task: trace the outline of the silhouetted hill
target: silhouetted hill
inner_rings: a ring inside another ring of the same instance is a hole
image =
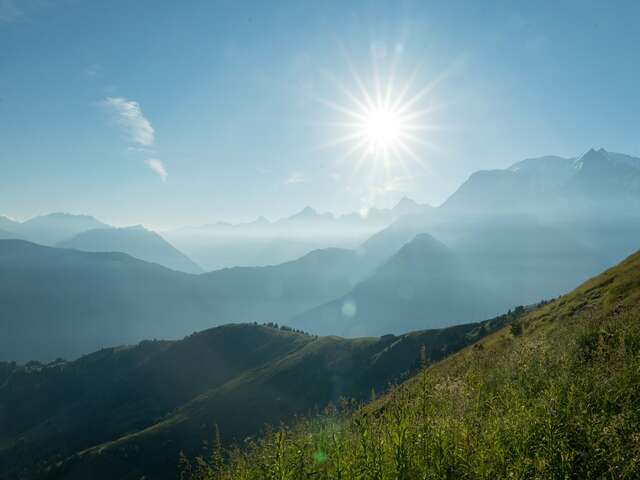
[[[8,231],[0,229],[0,239],[21,239],[21,238],[18,234]]]
[[[192,335],[180,341],[145,341],[135,346],[105,349],[74,361],[13,367],[11,376],[0,389],[0,476],[30,478],[61,460],[66,460],[48,478],[166,478],[174,478],[179,447],[192,454],[200,450],[203,441],[212,438],[214,425],[218,425],[224,444],[258,433],[266,422],[276,424],[345,396],[366,399],[373,389],[380,392],[391,381],[418,367],[421,345],[429,344],[431,360],[437,360],[492,332],[512,319],[506,316],[479,324],[463,325],[444,330],[415,332],[407,335],[349,340],[336,337],[315,337],[273,327],[244,324],[222,326]]]
[[[13,231],[22,237],[30,241],[44,245],[52,245],[72,237],[77,234],[88,230],[100,228],[106,228],[110,226],[103,223],[93,217],[85,215],[74,215],[66,213],[52,213],[47,215],[38,216],[19,224]]]
[[[3,231],[15,233],[16,229],[19,228],[20,223],[6,216],[0,215],[0,229],[5,230]]]
[[[358,252],[380,262],[384,261],[388,259],[419,234],[424,233],[425,226],[424,217],[412,214],[405,216],[388,227],[374,234],[361,244],[357,249]],[[429,216],[428,211],[425,215]]]
[[[481,284],[474,282],[465,266],[455,254],[443,244],[428,234],[420,234],[405,245],[371,276],[362,281],[343,297],[291,319],[291,325],[316,333],[326,334],[331,333],[350,336],[396,334],[415,328],[437,328],[486,317],[488,312],[497,308],[496,301],[484,292]]]
[[[247,267],[222,270],[201,275],[189,275],[139,260],[122,253],[94,253],[41,246],[24,241],[0,240],[0,302],[3,312],[0,322],[0,360],[49,360],[59,356],[71,358],[103,347],[136,342],[146,338],[178,338],[197,330],[228,322],[267,321],[281,322],[314,306],[344,294],[358,279],[366,265],[361,257],[353,252],[336,249],[314,252],[296,261],[270,267]]]
[[[59,242],[56,246],[63,248],[69,248],[91,252],[122,252],[145,261],[159,264],[171,269],[188,273],[201,273],[202,269],[181,252],[176,249],[158,234],[148,230],[141,226],[120,228],[95,229],[83,232],[69,239]]]

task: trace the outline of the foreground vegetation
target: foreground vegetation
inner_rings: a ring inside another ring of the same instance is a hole
[[[522,315],[516,322],[443,361],[425,368],[413,378],[363,407],[328,409],[325,415],[267,432],[261,439],[249,441],[237,448],[224,451],[216,441],[211,454],[192,462],[182,459],[182,479],[427,479],[458,478],[481,479],[510,478],[602,478],[619,479],[640,477],[640,254],[635,254],[623,263],[588,282],[570,294]]]
[[[437,361],[500,329],[523,314],[524,307],[509,314],[477,323],[408,333],[403,335],[352,339],[310,336],[273,323],[225,325],[194,334],[179,341],[145,341],[135,346],[107,348],[73,361],[57,360],[46,364],[34,361],[24,365],[0,362],[0,476],[1,480],[58,479],[72,480],[155,479],[174,479],[177,475],[177,460],[182,449],[191,457],[201,451],[203,440],[210,438],[218,424],[222,444],[227,446],[261,430],[266,422],[276,424],[346,397],[365,399],[374,391],[382,392],[390,382],[408,378],[420,368],[419,351],[422,344],[429,344],[428,361]]]

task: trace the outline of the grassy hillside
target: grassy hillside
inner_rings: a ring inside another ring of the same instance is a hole
[[[396,337],[345,339],[337,337],[315,337],[280,328],[248,324],[223,326],[192,335],[180,341],[145,341],[136,346],[105,349],[72,362],[57,361],[46,365],[33,362],[21,367],[5,364],[4,382],[0,382],[0,478],[73,478],[175,478],[180,449],[194,456],[213,435],[215,424],[219,427],[222,441],[227,445],[259,433],[267,422],[275,425],[345,397],[369,399],[372,391],[381,392],[390,382],[418,369],[420,345],[431,344],[430,358],[435,361],[496,330],[514,317],[504,316],[482,323],[462,325],[442,330],[427,330]]]
[[[200,479],[311,478],[375,479],[458,478],[481,479],[510,478],[640,478],[640,284],[640,252],[625,261],[555,301],[524,314],[519,320],[456,354],[425,369],[382,398],[354,411],[332,412],[271,433],[239,450],[231,451],[227,467],[221,464],[221,451],[215,447],[210,460],[184,466],[185,477]]]

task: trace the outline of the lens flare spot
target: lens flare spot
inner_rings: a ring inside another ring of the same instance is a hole
[[[357,307],[355,303],[351,301],[346,301],[348,302],[343,303],[342,308],[341,310],[343,315],[347,317],[353,317],[357,312]]]

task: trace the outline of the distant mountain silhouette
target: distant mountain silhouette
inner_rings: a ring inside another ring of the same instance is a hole
[[[576,286],[580,282],[624,258],[637,249],[640,236],[640,159],[601,150],[590,150],[579,158],[544,157],[522,161],[505,170],[475,172],[441,207],[401,217],[391,225],[372,236],[359,247],[358,252],[383,260],[402,247],[400,251],[370,278],[364,280],[345,296],[297,316],[291,324],[315,333],[353,335],[396,333],[412,329],[439,327],[490,316],[518,304],[526,304],[553,297]],[[430,233],[448,246],[446,250],[430,245],[435,254],[431,254],[423,233]],[[429,270],[437,272],[443,277],[430,277]]]
[[[383,261],[389,258],[415,237],[425,230],[424,220],[430,216],[429,211],[425,211],[423,215],[409,214],[406,215],[386,228],[376,233],[364,241],[357,249],[361,254]]]
[[[15,223],[9,227],[0,227],[17,234],[21,237],[33,242],[45,245],[53,245],[59,242],[70,238],[79,233],[92,229],[109,227],[110,226],[90,216],[84,215],[74,215],[66,213],[52,213],[47,215],[38,216],[21,223]]]
[[[497,309],[498,305],[490,295],[485,295],[482,285],[472,281],[469,273],[458,257],[446,246],[428,234],[419,234],[382,265],[372,276],[363,280],[343,297],[300,315],[290,321],[293,326],[316,333],[352,336],[395,334],[409,330],[417,326],[424,328],[437,328],[487,317],[487,313]]]
[[[426,209],[431,208],[427,205],[421,205],[411,199],[407,197],[403,197],[393,208],[392,210],[395,214],[400,215],[405,215],[418,213]]]
[[[281,220],[277,223],[284,223],[309,222],[329,222],[334,220],[334,215],[328,212],[323,214],[318,213],[315,209],[308,206],[297,213],[291,216]]]
[[[600,214],[613,207],[629,211],[640,207],[640,159],[622,154],[591,149],[580,157],[568,158],[550,156],[524,160],[504,170],[477,171],[442,205],[441,210],[454,214],[461,213],[467,214],[480,212],[503,213],[527,213],[549,215],[587,215]]]
[[[234,266],[256,266],[273,265],[296,259],[313,250],[332,247],[353,249],[369,237],[402,216],[426,211],[432,209],[427,205],[422,205],[404,197],[394,208],[388,209],[371,208],[365,212],[336,216],[329,212],[321,213],[311,207],[305,207],[294,215],[272,222],[263,217],[251,222],[234,225],[221,222],[200,227],[188,227],[162,233],[170,242],[207,270],[213,270]]]
[[[0,239],[21,239],[21,238],[18,234],[8,231],[1,229],[0,230]]]
[[[298,260],[271,267],[248,267],[227,269],[200,275],[192,275],[170,270],[159,265],[142,261],[122,253],[92,253],[66,249],[46,247],[23,241],[0,239],[0,303],[3,313],[0,319],[0,360],[26,361],[32,359],[49,360],[59,356],[70,358],[104,347],[135,342],[145,338],[178,338],[197,330],[229,322],[256,321],[282,322],[295,315],[347,292],[367,270],[366,260],[354,252],[336,249],[313,252]]]
[[[142,260],[159,264],[171,269],[188,273],[201,273],[203,270],[186,256],[175,248],[159,235],[140,226],[121,228],[94,229],[83,232],[65,241],[59,242],[56,246],[63,248],[69,248],[91,252],[123,252]]]
[[[16,233],[16,231],[19,227],[20,223],[6,216],[0,215],[0,229],[1,229],[7,232]]]
[[[0,257],[0,272],[7,287],[1,294],[14,336],[8,335],[6,359],[49,358],[60,355],[75,355],[106,345],[135,341],[150,335],[171,338],[212,325],[240,321],[290,322],[309,331],[325,334],[374,335],[460,323],[485,318],[519,304],[527,304],[558,295],[635,251],[640,233],[640,209],[635,207],[640,198],[637,181],[640,159],[594,149],[577,158],[545,157],[518,162],[508,169],[475,173],[439,208],[429,208],[408,200],[399,201],[397,221],[361,241],[356,241],[367,229],[346,230],[351,249],[326,249],[275,266],[229,268],[198,276],[174,276],[172,272],[150,270],[149,264],[133,262],[131,257],[96,256],[80,257],[23,246],[19,255],[11,251]],[[289,220],[212,227],[215,234],[201,237],[202,248],[229,263],[246,254],[245,261],[269,262],[332,240],[333,233],[323,236],[328,224],[344,221],[306,208]],[[21,350],[21,331],[36,323],[45,326],[41,334],[35,328]],[[76,343],[67,337],[75,321],[84,330]],[[58,331],[52,326],[57,322],[64,327]],[[51,334],[52,342],[41,340]],[[21,290],[12,285],[21,281]]]

